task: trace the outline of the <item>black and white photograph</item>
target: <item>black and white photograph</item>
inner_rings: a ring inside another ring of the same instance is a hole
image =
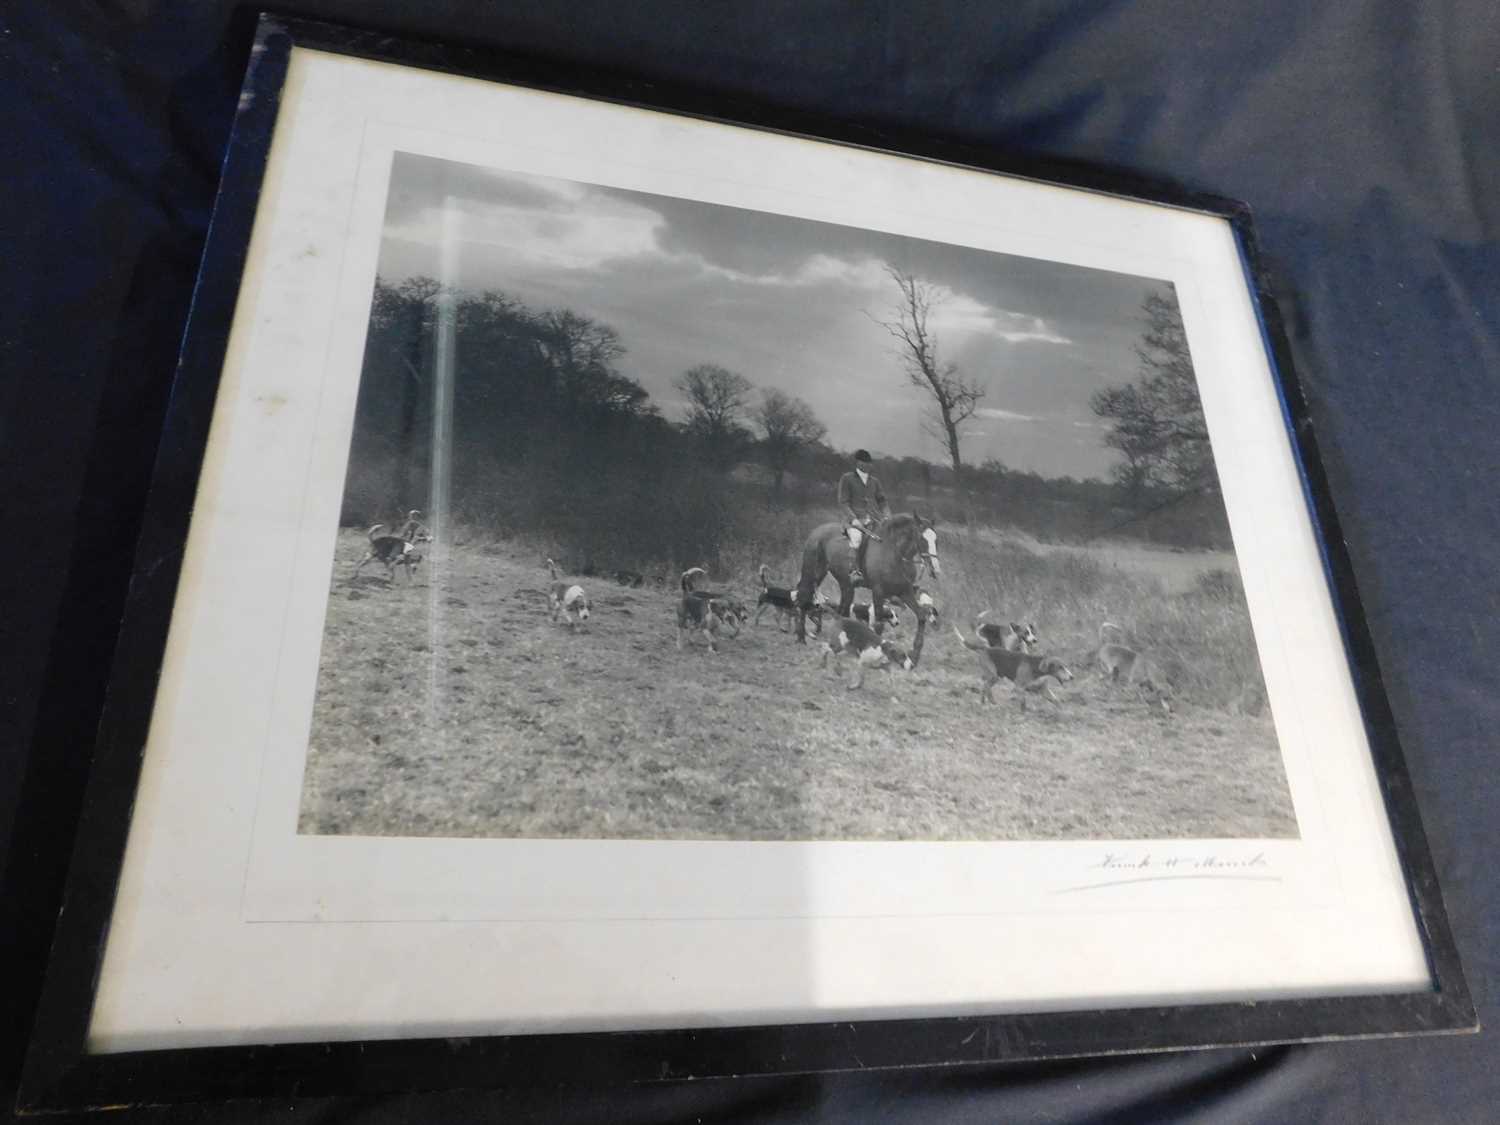
[[[1358,582],[1352,558],[1375,525],[1344,523],[1347,446],[1321,425],[1334,370],[1296,351],[1325,327],[1316,305],[1284,300],[1267,241],[1288,231],[1264,197],[1174,162],[1078,163],[914,119],[899,128],[689,84],[659,86],[572,62],[266,15],[257,25],[224,159],[169,168],[221,175],[199,264],[179,344],[163,351],[157,419],[117,387],[98,410],[142,420],[134,465],[95,449],[88,478],[139,478],[139,536],[92,525],[71,559],[115,559],[67,581],[69,618],[99,621],[98,709],[82,712],[67,748],[72,793],[25,812],[55,831],[59,899],[36,906],[42,980],[19,1103],[29,1113],[171,1101],[504,1086],[666,1087],[744,1077],[923,1067],[964,1098],[975,1084],[954,1068],[1048,1060],[1043,1115],[1053,1111],[1054,1060],[1191,1048],[1238,1049],[1232,1084],[1273,1045],[1478,1028],[1418,807],[1463,825],[1404,760],[1402,741],[1438,750],[1400,666],[1438,619],[1398,628],[1383,585]],[[1371,324],[1387,317],[1401,277],[1370,271]],[[104,333],[114,373],[141,363],[128,336]],[[87,574],[125,583],[114,606],[83,591]],[[1356,368],[1378,351],[1400,358],[1378,331],[1349,353]]]
[[[788,840],[1021,840],[1295,838],[1298,832],[1177,293],[1167,281],[702,202],[396,152],[392,166],[329,590],[298,828],[305,835],[525,838]]]

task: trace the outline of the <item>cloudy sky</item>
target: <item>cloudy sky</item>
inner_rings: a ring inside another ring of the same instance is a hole
[[[924,399],[907,384],[890,336],[874,321],[892,319],[898,293],[882,264],[889,262],[935,285],[943,298],[930,319],[944,361],[954,361],[986,390],[978,412],[965,427],[964,459],[975,464],[993,456],[1012,467],[1054,476],[1106,476],[1114,458],[1087,403],[1093,390],[1133,379],[1141,301],[1162,282],[745,210],[396,154],[378,272],[391,283],[413,275],[439,276],[445,200],[454,210],[446,225],[457,237],[457,283],[467,288],[501,289],[535,308],[565,307],[615,327],[628,351],[619,366],[644,386],[667,417],[681,418],[683,406],[671,380],[696,363],[715,363],[739,372],[760,387],[779,387],[806,400],[825,424],[834,447],[947,460],[920,420]]]

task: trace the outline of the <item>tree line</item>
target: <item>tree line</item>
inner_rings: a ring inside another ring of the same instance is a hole
[[[686,407],[681,420],[668,419],[641,384],[619,369],[627,348],[615,328],[570,309],[535,309],[502,291],[446,291],[433,279],[418,277],[375,285],[345,492],[345,522],[372,523],[394,510],[423,504],[433,463],[432,420],[435,401],[451,394],[450,498],[456,518],[499,530],[542,532],[567,541],[600,544],[599,552],[640,560],[648,548],[683,558],[710,558],[724,538],[745,532],[745,506],[774,511],[826,505],[849,456],[826,443],[827,429],[805,401],[777,388],[758,388],[740,373],[705,361],[672,380]],[[946,466],[915,458],[879,458],[876,467],[890,492],[951,519],[977,518],[1078,539],[1118,523],[1123,532],[1192,546],[1216,544],[1228,534],[1212,511],[1165,523],[1154,512],[1203,487],[1207,432],[1197,461],[1184,385],[1197,403],[1190,362],[1176,363],[1167,311],[1175,317],[1175,303],[1148,304],[1140,352],[1141,380],[1094,397],[1094,410],[1113,425],[1105,442],[1123,455],[1113,481],[1055,479],[1012,470],[995,460],[972,466],[962,460],[962,425],[984,392],[952,365],[942,363],[927,319],[935,301],[933,287],[892,269],[903,302],[884,327],[896,342],[907,378],[928,392],[932,427],[949,456]],[[452,386],[438,386],[435,358],[441,332],[451,332]]]

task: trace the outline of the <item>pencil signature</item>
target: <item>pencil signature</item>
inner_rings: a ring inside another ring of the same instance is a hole
[[[1143,852],[1106,852],[1098,862],[1089,865],[1089,870],[1103,873],[1103,877],[1084,884],[1062,888],[1056,893],[1065,893],[1098,889],[1132,883],[1190,880],[1280,882],[1282,877],[1273,871],[1269,860],[1263,851],[1246,854],[1206,852],[1188,854]]]

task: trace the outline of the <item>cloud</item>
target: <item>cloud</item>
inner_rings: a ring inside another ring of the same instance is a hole
[[[827,254],[819,253],[805,259],[798,270],[797,277],[802,284],[835,281],[857,289],[880,291],[889,286],[890,282],[882,264],[869,257],[854,261]]]
[[[446,199],[461,205],[500,206],[543,211],[567,211],[582,199],[587,189],[584,185],[568,181],[516,174],[463,163],[398,152],[394,154],[386,212],[386,224],[399,227],[419,219],[424,212],[438,210]]]
[[[452,229],[462,247],[460,254],[501,253],[514,271],[539,268],[593,270],[614,260],[657,255],[657,233],[664,220],[651,209],[614,200],[603,200],[594,205],[561,210],[540,209],[512,201],[477,201],[455,199]],[[440,246],[444,235],[444,217],[439,209],[424,209],[404,223],[387,226],[387,238]]]
[[[991,407],[982,407],[975,410],[974,416],[988,418],[1008,422],[1036,422],[1042,420],[1035,416]]]
[[[666,413],[682,409],[671,378],[695,363],[719,362],[764,387],[776,387],[805,398],[826,423],[834,446],[942,457],[922,425],[928,400],[907,385],[898,351],[878,322],[893,320],[898,291],[884,264],[895,263],[934,287],[931,327],[942,357],[991,392],[965,432],[975,458],[1003,457],[1007,464],[1078,476],[1106,472],[1114,454],[1101,445],[1107,429],[1089,416],[1088,397],[1101,387],[1133,377],[1141,299],[1161,284],[1140,278],[738,208],[397,154],[379,270],[387,281],[439,271],[446,201],[452,201],[447,232],[458,236],[457,281],[468,288],[499,288],[533,308],[570,308],[616,328],[628,349],[620,369],[640,381]]]
[[[1067,345],[1073,342],[1051,329],[1041,317],[996,308],[968,296],[939,286],[934,294],[934,303],[929,319],[931,329],[941,340],[953,336],[990,336],[1012,344],[1030,342]]]
[[[805,256],[791,268],[761,272],[752,272],[716,263],[694,251],[663,253],[669,260],[683,264],[690,264],[709,276],[748,286],[768,288],[804,289],[831,286],[876,292],[890,283],[880,264],[873,259],[853,261],[822,253]]]
[[[855,244],[869,235],[827,224],[795,221],[763,213],[702,205],[675,199],[398,153],[394,161],[386,219],[387,238],[437,246],[445,235],[445,204],[461,243],[501,254],[516,269],[590,270],[620,261],[665,265],[750,289],[839,291],[874,305],[894,296],[885,256],[860,251]],[[1071,343],[1039,315],[999,307],[933,279],[932,330],[948,349],[986,338],[1009,343]],[[871,313],[880,320],[887,309]]]

